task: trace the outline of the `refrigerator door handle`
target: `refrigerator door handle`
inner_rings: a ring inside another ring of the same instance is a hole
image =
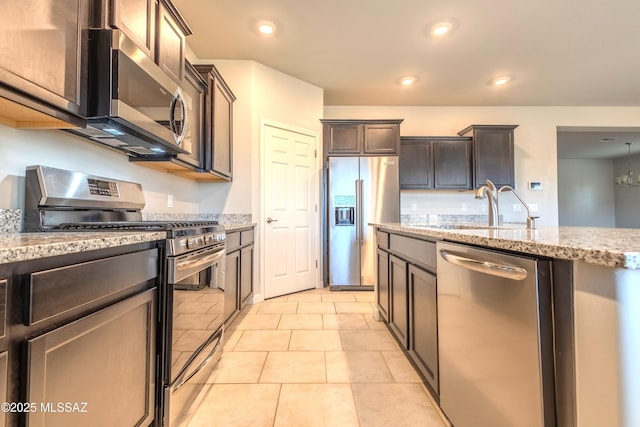
[[[359,228],[360,242],[362,246],[365,243],[364,228],[364,217],[363,213],[364,205],[363,207],[364,199],[363,201],[364,195],[364,180],[360,178],[359,183],[359,192],[360,198],[358,202],[358,208],[360,213],[359,217],[358,226]]]
[[[356,179],[355,182],[355,239],[356,243],[359,243],[361,239],[360,233],[360,229],[359,225],[361,218],[360,190],[359,181],[361,180]]]

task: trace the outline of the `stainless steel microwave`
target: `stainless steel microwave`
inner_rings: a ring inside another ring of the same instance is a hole
[[[109,29],[88,30],[87,49],[88,64],[86,78],[83,84],[81,107],[83,116],[87,117],[87,127],[82,129],[73,129],[68,131],[124,152],[132,156],[145,155],[185,154],[189,152],[181,146],[188,129],[189,113],[192,100],[183,91],[179,84],[170,77],[132,41],[122,31]]]

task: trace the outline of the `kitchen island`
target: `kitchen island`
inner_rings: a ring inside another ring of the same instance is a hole
[[[429,271],[440,279],[433,260],[439,256],[435,249],[438,242],[448,241],[515,255],[529,256],[550,261],[552,266],[553,309],[540,315],[553,321],[555,377],[555,399],[557,411],[557,425],[582,426],[616,425],[625,427],[640,425],[640,411],[634,403],[640,400],[640,370],[637,363],[640,358],[640,236],[640,230],[575,227],[542,227],[529,231],[522,225],[509,225],[491,229],[483,225],[463,224],[392,223],[388,224],[372,224],[378,237],[378,274],[383,277],[376,280],[377,301],[380,309],[380,295],[390,295],[388,309],[398,309],[399,304],[393,300],[393,293],[404,287],[393,283],[398,277],[391,277],[400,257],[407,266]],[[415,320],[408,316],[407,337],[425,335],[411,330],[420,314],[414,311]],[[425,372],[437,372],[438,364],[425,358],[427,347],[422,347],[422,360],[430,361]],[[412,277],[409,273],[406,290],[409,311],[412,305]],[[403,253],[402,238],[412,242],[423,242],[425,246],[415,245]],[[389,321],[392,332],[397,331],[398,318]],[[406,348],[409,356],[416,351],[410,341]],[[439,385],[431,379],[432,392]],[[437,312],[435,297],[431,308]]]

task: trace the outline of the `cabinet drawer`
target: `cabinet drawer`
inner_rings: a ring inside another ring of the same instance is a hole
[[[226,233],[226,252],[228,253],[232,251],[240,246],[240,232],[233,232],[231,233]]]
[[[243,245],[249,244],[253,243],[254,239],[254,230],[252,229],[253,230],[248,230],[240,232],[240,244]]]
[[[408,237],[391,234],[390,237],[389,244],[390,250],[398,254],[407,259],[414,260],[435,271],[436,267],[436,247],[435,243]]]
[[[84,307],[88,308],[97,306],[103,300],[120,292],[125,292],[158,276],[158,249],[150,249],[143,251],[126,254],[68,266],[28,274],[28,283],[27,306],[25,312],[25,325],[32,325],[66,312]]]
[[[377,246],[383,248],[388,249],[389,247],[389,234],[385,232],[377,231],[376,234],[376,238]]]

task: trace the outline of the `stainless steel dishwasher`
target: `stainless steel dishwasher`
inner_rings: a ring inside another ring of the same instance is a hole
[[[551,305],[551,261],[451,243],[437,243],[437,285],[440,393],[440,406],[455,427],[512,427],[555,426],[555,410]]]

